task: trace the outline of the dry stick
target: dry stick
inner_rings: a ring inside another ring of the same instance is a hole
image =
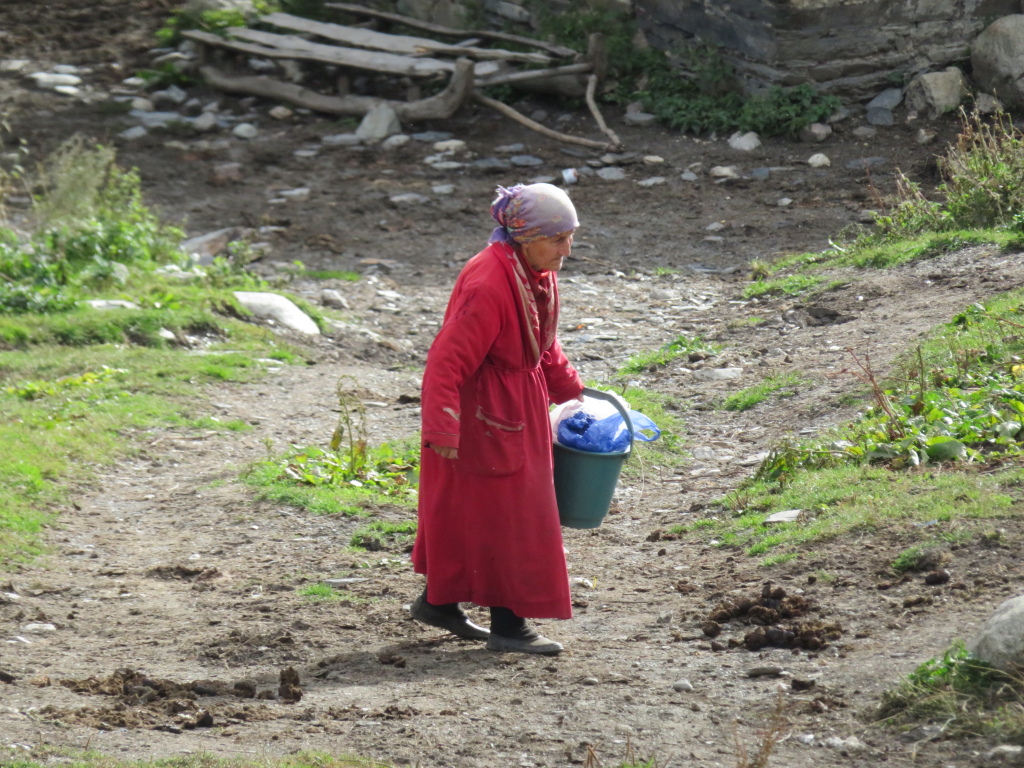
[[[475,100],[498,111],[517,122],[543,135],[556,140],[605,151],[615,148],[617,146],[606,142],[600,142],[589,139],[569,135],[552,130],[523,115],[511,107],[501,102],[485,96],[477,92],[472,95]]]
[[[615,132],[608,127],[602,115],[597,106],[595,99],[596,88],[598,83],[598,76],[592,73],[588,78],[588,83],[586,93],[586,102],[600,129],[604,133],[609,136],[615,146],[621,146],[621,141]]]
[[[488,87],[496,85],[528,81],[532,81],[565,75],[590,73],[593,69],[593,65],[589,63],[578,63],[559,67],[537,70],[527,70],[504,74],[494,75],[476,80],[476,87]]]

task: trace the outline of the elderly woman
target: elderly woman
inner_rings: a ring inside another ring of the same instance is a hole
[[[578,220],[572,202],[560,188],[540,183],[499,190],[490,212],[499,225],[492,233],[489,246],[467,262],[454,287],[440,331],[429,351],[423,383],[422,410],[422,454],[418,533],[412,556],[416,572],[427,575],[426,591],[410,607],[413,618],[464,638],[486,640],[489,650],[557,655],[563,646],[540,635],[526,624],[525,618],[571,618],[571,598],[554,489],[549,405],[581,397],[583,386],[556,339],[559,306],[556,274],[569,254]],[[460,601],[490,607],[490,631],[471,622],[459,606]]]

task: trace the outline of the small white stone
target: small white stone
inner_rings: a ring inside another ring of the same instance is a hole
[[[57,629],[55,625],[50,623],[30,623],[22,626],[22,631],[28,634],[43,634],[56,631]]]
[[[752,151],[762,146],[762,143],[758,135],[751,131],[746,133],[742,133],[736,132],[729,138],[728,143],[731,148],[740,151]]]
[[[155,110],[155,105],[149,99],[142,97],[137,97],[131,100],[131,109],[138,110],[145,112],[151,112]]]
[[[793,200],[787,197],[782,197],[777,202],[778,207],[786,207],[790,206],[793,202]]]
[[[396,134],[389,137],[382,142],[380,146],[385,150],[392,150],[400,148],[411,142],[411,137],[406,134]]]
[[[269,112],[270,117],[277,120],[286,120],[292,117],[294,113],[291,109],[282,105],[278,105],[271,109]]]
[[[816,153],[809,158],[807,162],[809,166],[816,168],[831,166],[831,162],[827,155],[823,153]]]
[[[255,138],[258,134],[258,129],[252,123],[240,123],[233,128],[232,133],[238,138],[248,140]]]
[[[675,682],[672,687],[674,691],[679,692],[691,692],[694,690],[694,686],[690,682],[690,680],[682,679]]]
[[[597,175],[604,180],[613,181],[621,180],[625,179],[625,173],[619,167],[605,167],[597,170]]]
[[[78,87],[69,85],[58,85],[53,89],[56,93],[67,96],[76,96],[82,92]]]
[[[147,135],[148,133],[147,129],[142,126],[135,126],[120,133],[119,137],[126,140],[133,140],[141,138]]]
[[[656,155],[648,155],[643,157],[643,162],[648,165],[657,165],[662,164],[666,161],[663,157]]]
[[[450,153],[460,152],[466,149],[467,145],[465,141],[456,139],[451,139],[433,143],[433,150],[437,152]]]
[[[659,176],[651,177],[637,182],[638,186],[646,187],[650,187],[665,184],[666,182],[665,177]]]
[[[738,178],[739,176],[738,168],[735,166],[715,166],[710,169],[709,174],[715,178]]]
[[[298,201],[305,201],[310,197],[311,191],[309,187],[299,187],[278,192],[280,196],[289,200]]]
[[[433,193],[442,196],[452,195],[455,191],[455,186],[451,184],[440,184],[432,186]]]
[[[192,124],[194,129],[198,132],[206,132],[211,130],[217,126],[217,117],[211,112],[205,111],[197,117],[196,117]]]

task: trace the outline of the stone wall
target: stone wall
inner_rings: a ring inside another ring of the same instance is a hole
[[[810,82],[822,91],[852,94],[868,94],[885,85],[902,84],[912,75],[969,59],[970,42],[993,18],[1021,11],[1021,0],[728,0],[635,0],[636,15],[651,44],[670,50],[696,37],[721,45],[752,88],[769,84],[793,85]]]

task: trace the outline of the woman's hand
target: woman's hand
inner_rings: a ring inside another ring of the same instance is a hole
[[[458,458],[458,452],[457,448],[449,446],[440,446],[432,444],[427,445],[442,457],[446,459],[454,460]]]

